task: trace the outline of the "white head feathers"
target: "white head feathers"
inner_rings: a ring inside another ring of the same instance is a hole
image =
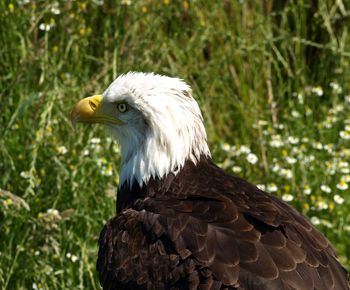
[[[120,184],[127,182],[131,185],[135,180],[141,185],[146,182],[152,177],[160,178],[171,172],[175,173],[182,168],[186,160],[190,160],[196,163],[202,155],[211,156],[206,140],[207,138],[201,113],[197,103],[191,95],[191,89],[185,82],[180,79],[148,73],[142,73],[130,72],[117,78],[104,93],[102,101],[105,107],[109,102],[119,118],[125,125],[110,125],[111,133],[121,145],[122,163],[120,175]],[[112,104],[125,103],[128,108],[124,113],[118,112]]]

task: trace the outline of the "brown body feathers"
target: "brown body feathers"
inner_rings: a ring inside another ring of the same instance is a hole
[[[177,175],[170,174],[160,180],[151,180],[141,188],[137,185],[121,187],[118,193],[118,215],[107,223],[102,231],[99,242],[99,254],[97,265],[101,284],[104,289],[203,289],[278,290],[349,290],[349,283],[347,273],[339,263],[330,243],[309,221],[290,206],[243,180],[229,175],[219,168],[209,159],[204,157],[195,165],[189,160]]]

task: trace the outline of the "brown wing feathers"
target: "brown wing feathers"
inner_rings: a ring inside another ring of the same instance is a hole
[[[242,180],[228,176],[209,161],[203,159],[197,167],[189,162],[175,178],[172,174],[163,180],[151,180],[146,188],[133,187],[132,192],[127,188],[121,188],[118,198],[123,206],[118,205],[120,213],[105,226],[101,234],[99,242],[100,247],[97,265],[103,289],[215,289],[270,290],[277,289],[304,290],[342,290],[349,289],[346,273],[338,262],[328,241],[301,215],[284,203],[260,191],[255,187]],[[130,195],[136,196],[134,200],[130,199]]]

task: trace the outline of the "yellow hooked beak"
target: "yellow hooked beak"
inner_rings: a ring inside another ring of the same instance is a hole
[[[120,125],[124,124],[123,122],[114,116],[108,114],[104,114],[101,110],[100,107],[102,99],[102,95],[93,95],[95,96],[88,97],[81,100],[75,105],[71,113],[71,120],[73,124],[78,122],[85,123],[91,123],[112,124]]]

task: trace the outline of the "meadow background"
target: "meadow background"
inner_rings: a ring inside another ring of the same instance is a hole
[[[80,98],[102,92],[117,75],[131,70],[150,71],[183,78],[191,85],[203,112],[214,158],[223,168],[254,183],[285,200],[302,212],[332,241],[344,266],[350,271],[350,198],[349,194],[350,172],[350,4],[350,0],[272,1],[148,0],[96,1],[2,0],[0,4],[0,289],[99,289],[95,267],[98,235],[104,223],[115,214],[115,191],[118,184],[118,148],[99,126],[79,126],[74,130],[69,119],[71,107]]]

